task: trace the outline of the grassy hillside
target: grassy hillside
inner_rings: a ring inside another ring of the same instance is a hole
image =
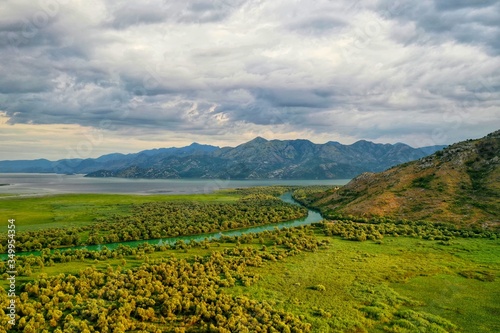
[[[481,139],[464,141],[450,146],[429,156],[416,161],[397,166],[377,174],[367,173],[361,175],[339,190],[318,191],[307,194],[302,193],[302,200],[309,205],[318,208],[328,216],[351,215],[362,217],[381,216],[402,219],[450,222],[460,226],[479,226],[493,228],[500,228],[500,131],[496,131]]]

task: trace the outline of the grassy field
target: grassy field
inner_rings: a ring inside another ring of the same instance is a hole
[[[8,219],[15,219],[17,231],[29,231],[50,228],[60,228],[87,225],[93,222],[95,218],[108,216],[116,214],[125,214],[130,213],[132,205],[150,202],[179,201],[200,201],[223,202],[238,200],[238,196],[219,193],[212,194],[178,195],[150,195],[146,196],[136,195],[92,194],[70,194],[34,197],[9,197],[0,198],[0,214],[3,218],[0,222],[0,229],[6,229]]]
[[[428,327],[434,320],[441,322],[444,318],[450,326],[449,332],[499,332],[500,296],[500,242],[496,240],[472,239],[457,239],[449,247],[436,242],[403,237],[386,237],[381,245],[371,241],[357,242],[342,240],[336,237],[324,237],[318,233],[316,237],[330,240],[329,248],[312,253],[304,253],[276,262],[267,262],[261,267],[248,267],[251,273],[260,275],[260,280],[252,286],[239,285],[226,290],[230,293],[268,302],[275,307],[295,314],[313,325],[313,332],[392,332],[434,332]],[[50,276],[62,273],[76,275],[86,267],[94,266],[103,271],[109,266],[116,267],[124,263],[123,259],[110,259],[102,261],[88,260],[80,262],[61,263],[35,271],[31,277],[19,277],[18,282],[22,284],[37,278],[41,272]],[[170,256],[187,259],[234,247],[235,243],[224,243],[220,245],[212,244],[209,249],[170,250],[148,254],[149,261]],[[146,259],[135,256],[126,256],[124,269],[139,267]],[[400,330],[400,326],[408,322],[418,324],[414,330]],[[263,246],[256,242],[242,245],[257,248]],[[402,318],[403,311],[410,311],[411,315],[408,320]],[[265,243],[269,248],[273,248],[273,241],[266,239]],[[6,281],[1,281],[0,285],[7,288]]]
[[[329,249],[288,258],[285,262],[269,263],[253,270],[263,278],[251,287],[235,287],[231,292],[261,300],[273,301],[277,306],[293,313],[303,315],[307,322],[312,323],[315,332],[357,331],[382,332],[383,326],[390,327],[398,320],[397,312],[406,308],[422,314],[430,313],[445,318],[458,327],[459,332],[500,332],[499,320],[500,308],[500,242],[487,240],[455,240],[453,246],[443,246],[435,242],[402,237],[385,239],[383,245],[372,242],[355,242],[333,239]],[[475,276],[465,277],[466,272],[480,272]],[[481,277],[486,275],[491,277],[481,282]]]

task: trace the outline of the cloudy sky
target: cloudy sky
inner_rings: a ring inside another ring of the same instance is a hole
[[[189,145],[192,141],[223,146],[234,146],[260,135],[269,139],[305,138],[317,143],[332,141],[351,143],[363,139],[384,143],[404,142],[414,146],[447,144],[469,138],[476,138],[500,128],[500,2],[493,0],[354,1],[350,0],[158,0],[135,1],[110,0],[2,0],[0,8],[0,160],[14,159],[95,157],[110,152],[133,152],[151,148]]]

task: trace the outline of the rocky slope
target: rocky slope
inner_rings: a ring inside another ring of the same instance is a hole
[[[317,193],[309,199],[309,204],[320,209],[330,216],[341,214],[365,217],[382,216],[401,219],[420,219],[434,221],[452,222],[464,226],[475,225],[485,227],[499,228],[500,222],[500,131],[496,131],[483,138],[456,143],[427,157],[397,166],[380,173],[363,173],[339,190],[333,190]]]

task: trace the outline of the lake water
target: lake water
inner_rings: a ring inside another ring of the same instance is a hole
[[[73,175],[20,173],[0,173],[0,194],[42,195],[47,194],[80,193],[101,193],[124,194],[181,194],[210,193],[218,189],[278,185],[295,185],[299,186],[316,185],[345,185],[350,179],[318,180],[240,180],[222,179],[218,180],[208,179],[137,179],[115,178],[87,178],[82,175]]]

